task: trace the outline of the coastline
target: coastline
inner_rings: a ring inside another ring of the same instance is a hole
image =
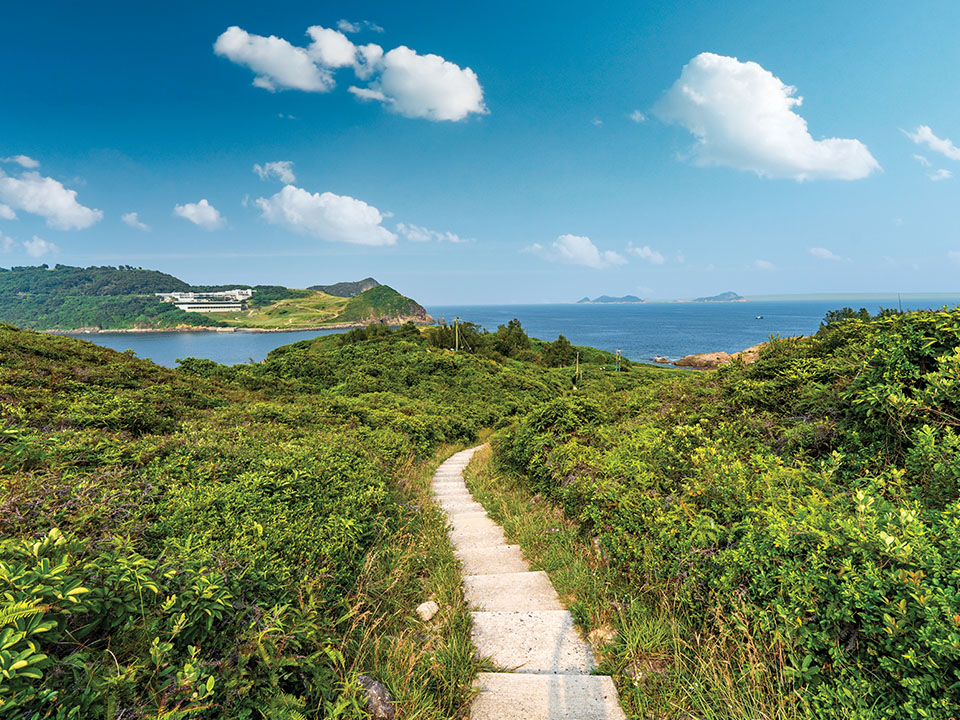
[[[371,323],[357,322],[346,322],[344,323],[332,323],[316,326],[284,328],[224,327],[209,327],[186,325],[164,328],[123,328],[113,329],[91,328],[67,329],[50,329],[39,331],[44,333],[51,334],[77,336],[107,334],[142,334],[165,333],[200,332],[234,333],[238,332],[261,333],[276,333],[307,332],[329,330],[345,330],[365,327]],[[393,327],[398,327],[411,319],[392,319],[387,324]],[[430,321],[418,320],[412,320],[417,326],[429,326],[436,323],[431,317]]]

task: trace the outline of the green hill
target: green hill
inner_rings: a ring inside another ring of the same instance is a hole
[[[0,321],[36,330],[91,330],[156,329],[187,327],[228,327],[276,330],[305,329],[345,323],[355,324],[383,321],[399,324],[405,322],[428,323],[433,321],[419,304],[370,278],[361,281],[324,286],[331,292],[314,289],[294,289],[273,285],[192,285],[165,273],[126,266],[81,268],[59,265],[52,268],[45,266],[0,269]],[[184,292],[216,292],[235,288],[252,288],[255,292],[243,311],[230,313],[208,313],[186,312],[156,297],[155,293]]]

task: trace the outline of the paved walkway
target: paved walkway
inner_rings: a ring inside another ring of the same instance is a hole
[[[482,656],[489,657],[504,672],[480,673],[475,684],[481,691],[471,706],[470,720],[625,720],[611,677],[589,674],[596,667],[589,645],[579,637],[569,611],[564,609],[546,573],[531,571],[518,546],[508,544],[500,526],[491,520],[467,490],[461,473],[478,447],[455,454],[438,468],[431,484],[436,501],[448,515],[450,540],[463,566],[465,597],[472,609],[473,641]]]

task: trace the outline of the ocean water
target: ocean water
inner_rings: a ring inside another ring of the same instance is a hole
[[[826,312],[843,306],[864,307],[874,313],[881,307],[897,307],[896,295],[873,298],[828,298],[812,300],[755,300],[737,303],[655,303],[632,305],[578,305],[431,306],[426,308],[432,316],[451,322],[456,317],[479,324],[492,331],[516,316],[530,335],[552,341],[561,333],[574,344],[591,346],[611,351],[621,350],[624,356],[634,361],[649,362],[657,354],[674,360],[691,353],[718,351],[735,352],[777,336],[807,335],[815,332]],[[169,367],[175,366],[177,359],[187,357],[207,358],[226,364],[258,362],[276,347],[301,340],[343,331],[317,331],[278,333],[254,333],[238,331],[233,333],[199,332],[174,332],[135,334],[105,333],[83,336],[92,342],[121,351],[132,348],[139,356]],[[902,298],[903,309],[920,309],[960,304],[959,294],[955,297],[936,296]]]

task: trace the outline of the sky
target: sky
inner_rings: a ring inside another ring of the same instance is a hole
[[[282,2],[53,2],[6,6],[0,43],[0,265],[130,265],[167,271],[191,283],[280,284],[295,288],[372,276],[427,305],[568,302],[587,296],[630,294],[652,299],[686,298],[732,290],[742,294],[893,292],[956,292],[960,261],[960,59],[960,4],[953,2],[647,2],[611,0],[601,3]]]

